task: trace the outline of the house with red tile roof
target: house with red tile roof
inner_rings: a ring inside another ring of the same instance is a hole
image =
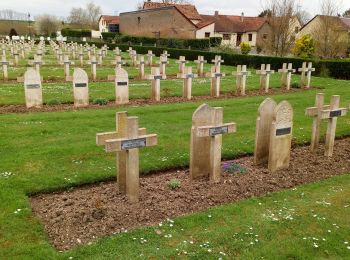
[[[119,16],[101,15],[99,19],[99,31],[100,33],[105,32],[119,32],[119,27],[120,21]]]
[[[235,47],[239,47],[242,42],[248,42],[252,47],[256,47],[260,41],[266,40],[271,32],[271,28],[268,23],[266,19],[262,17],[246,17],[243,13],[239,16],[235,15],[220,15],[217,10],[214,15],[201,15],[202,19],[206,21],[211,21],[215,23],[214,32],[215,37],[223,37],[223,43]]]
[[[141,36],[163,38],[195,39],[200,39],[212,37],[214,36],[214,22],[212,21],[204,20],[197,10],[195,6],[190,4],[170,4],[147,1],[140,10],[120,14],[120,23],[121,33],[136,36]]]
[[[316,55],[326,58],[339,57],[348,57],[348,52],[350,49],[350,18],[346,17],[330,16],[321,15],[317,15],[303,26],[297,36],[298,39],[305,35],[310,34],[314,40],[316,44]]]

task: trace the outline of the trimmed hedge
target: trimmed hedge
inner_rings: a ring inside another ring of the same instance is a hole
[[[207,61],[210,62],[215,58],[215,55],[221,55],[225,65],[235,66],[244,64],[251,68],[260,68],[261,64],[271,64],[271,68],[275,70],[282,68],[283,63],[293,63],[293,68],[300,68],[304,61],[313,61],[313,66],[316,70],[315,75],[324,75],[326,71],[327,76],[340,79],[345,79],[350,80],[350,61],[334,60],[307,60],[298,58],[265,56],[251,55],[231,54],[215,52],[211,52],[200,50],[195,50],[181,49],[147,46],[131,46],[140,54],[147,54],[148,50],[152,50],[154,54],[158,56],[162,54],[165,49],[172,56],[170,57],[176,59],[180,56],[185,56],[187,60],[196,60],[199,55],[204,56]],[[110,50],[118,46],[124,52],[132,45],[120,44],[107,44]],[[97,47],[101,47],[106,43],[94,43]],[[80,43],[84,44],[86,43],[82,42]]]
[[[66,29],[62,29],[61,32],[62,36],[67,37],[84,37],[91,38],[91,30],[82,30],[65,28]]]
[[[207,50],[211,47],[215,47],[221,45],[221,37],[215,37],[203,39],[185,39],[163,38],[141,37],[130,36],[128,35],[115,35],[114,39],[117,44],[144,45],[155,45],[170,48],[176,48],[178,49],[185,48],[201,50]],[[103,36],[104,40],[106,38]],[[107,39],[111,39],[110,37]]]
[[[113,32],[102,32],[101,34],[103,39],[106,40],[113,39],[117,37],[117,36],[121,34]]]

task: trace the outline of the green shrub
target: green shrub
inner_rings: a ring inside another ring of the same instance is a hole
[[[181,187],[181,182],[176,179],[173,179],[169,181],[168,184],[167,184],[169,188],[173,190],[177,189]]]
[[[97,98],[93,100],[93,104],[97,104],[102,106],[103,105],[107,105],[108,104],[108,100],[103,98]]]
[[[251,47],[249,43],[247,42],[241,42],[240,46],[241,54],[246,55],[248,55],[250,53],[251,49]]]
[[[300,88],[300,84],[297,82],[293,82],[291,85],[292,88]]]
[[[61,103],[61,101],[57,99],[50,99],[47,103],[47,105],[60,105]]]
[[[311,58],[314,56],[315,48],[315,44],[313,39],[310,34],[302,36],[300,39],[298,39],[296,40],[295,45],[292,51],[295,56],[302,58]]]

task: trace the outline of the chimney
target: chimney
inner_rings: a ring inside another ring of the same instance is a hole
[[[242,12],[241,15],[241,22],[245,21],[244,20],[244,12]]]
[[[219,14],[219,11],[215,11],[215,16],[216,18]]]

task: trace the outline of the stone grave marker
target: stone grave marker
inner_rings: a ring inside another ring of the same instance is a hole
[[[330,108],[325,110],[321,110],[321,119],[328,119],[328,125],[326,135],[325,147],[325,151],[324,155],[330,158],[333,154],[334,145],[335,137],[337,122],[338,117],[342,117],[346,115],[347,113],[347,109],[345,108],[339,108],[340,100],[340,96],[337,95],[333,95],[331,99]]]
[[[124,61],[123,63],[121,56],[116,56],[115,59],[116,60],[111,63],[114,65],[116,65],[116,68],[122,68],[122,65],[126,64],[125,63]]]
[[[271,127],[270,137],[269,156],[268,167],[271,172],[275,172],[279,170],[288,168],[290,163],[291,143],[292,139],[293,117],[293,108],[287,101],[283,101],[277,105],[274,111],[273,119]]]
[[[79,52],[78,57],[79,55],[80,65],[82,68],[84,65],[84,54],[82,49],[80,49]]]
[[[269,64],[262,64],[261,66],[261,70],[257,70],[256,73],[256,74],[260,75],[260,89],[261,91],[265,91],[265,93],[268,93],[269,91],[270,75],[273,74],[274,74],[274,70],[271,70],[271,65]]]
[[[40,66],[44,64],[42,60],[41,56],[37,56],[37,54],[34,58],[34,61],[33,59],[32,63],[34,67],[39,73],[40,75]]]
[[[2,58],[1,62],[0,62],[2,66],[3,76],[4,81],[7,81],[8,79],[8,69],[9,63],[6,59],[6,56],[2,56]]]
[[[249,70],[248,72],[247,70],[247,66],[245,65],[238,65],[237,67],[237,71],[233,73],[236,77],[236,92],[239,96],[240,95],[244,96],[246,92],[246,79],[250,74]]]
[[[139,56],[139,61],[137,62],[139,71],[139,75],[140,79],[144,79],[145,75],[145,63],[144,56],[140,55],[142,56]]]
[[[188,60],[187,62],[185,56],[180,56],[178,61],[175,62],[178,64],[179,64],[179,72],[180,74],[184,73],[185,67],[188,62]]]
[[[194,61],[194,62],[198,64],[197,67],[197,73],[199,77],[201,77],[205,76],[204,69],[204,63],[208,63],[206,62],[208,61],[204,60],[204,56],[198,56],[198,59]]]
[[[100,66],[103,62],[103,53],[101,49],[100,50],[99,49],[97,53],[98,59],[98,63]]]
[[[137,54],[136,50],[133,50],[130,52],[131,64],[134,68],[135,67],[137,66]]]
[[[89,95],[88,80],[88,76],[86,72],[83,69],[79,68],[75,68],[73,74],[73,82],[74,102],[74,106],[77,107],[85,107],[89,105]]]
[[[221,56],[217,55],[216,55],[214,60],[211,61],[213,62],[217,72],[220,72],[221,70],[221,63],[224,63],[224,60],[221,59]]]
[[[154,101],[159,102],[160,100],[160,80],[163,80],[167,78],[165,76],[160,74],[160,72],[159,68],[155,67],[152,67],[151,70],[151,75],[148,75],[146,78],[149,80],[151,80],[151,100]]]
[[[29,108],[34,107],[38,108],[42,107],[43,102],[42,99],[42,89],[40,73],[36,70],[32,68],[28,68],[24,75],[24,83],[25,95],[26,107]]]
[[[220,92],[221,78],[225,76],[225,74],[224,74],[219,71],[216,70],[220,67],[217,67],[213,66],[211,69],[211,73],[208,73],[207,76],[211,78],[211,84],[210,93],[212,97],[218,97],[220,96]]]
[[[147,65],[151,67],[153,66],[153,57],[155,56],[152,51],[153,50],[148,50],[147,57]]]
[[[89,62],[87,63],[91,65],[92,77],[93,80],[95,81],[97,77],[97,67],[98,61],[96,60],[96,56],[92,55],[91,54],[91,58]]]
[[[203,104],[193,113],[192,121],[190,155],[190,175],[192,180],[202,177],[209,177],[210,181],[219,182],[221,175],[221,159],[222,137],[223,134],[228,134],[236,132],[236,123],[231,123],[223,124],[223,108],[219,107],[211,107],[207,104]]]
[[[162,56],[164,55],[160,56],[160,62],[159,60],[160,68],[160,74],[165,77],[166,77],[166,65],[169,64],[167,56],[166,55]]]
[[[129,103],[129,82],[128,75],[127,71],[121,68],[116,68],[115,86],[116,98],[116,104],[119,105],[125,104]]]
[[[301,87],[310,88],[311,82],[311,78],[312,72],[316,71],[314,70],[316,69],[312,67],[312,62],[307,62],[309,63],[303,62],[302,68],[299,68],[298,71],[301,72]]]
[[[105,146],[105,151],[109,153],[112,152],[117,152],[117,160],[118,184],[119,192],[126,195],[130,203],[137,203],[139,200],[139,149],[146,147],[156,146],[158,141],[157,136],[154,134],[146,135],[146,129],[138,127],[138,117],[128,117],[127,112],[118,112],[116,118],[116,131],[114,132],[100,133],[96,135],[96,144]]]
[[[293,64],[291,63],[283,63],[283,65],[282,69],[279,69],[278,72],[281,73],[281,84],[282,88],[287,88],[285,89],[290,90],[292,74],[296,72],[296,70],[292,68]]]
[[[71,63],[72,65],[75,63],[69,60],[69,56],[67,54],[66,56],[65,54],[63,63],[64,67],[64,72],[66,80],[67,81],[71,80],[70,79],[70,67]]]
[[[192,73],[192,67],[185,67],[184,72],[180,74],[177,75],[177,77],[183,79],[183,97],[189,100],[193,99],[192,98],[191,89],[192,91],[192,82],[194,77],[195,79],[198,75]]]
[[[264,164],[268,162],[269,157],[270,139],[272,123],[275,109],[277,105],[273,99],[268,98],[263,101],[259,107],[258,111],[258,115],[256,123],[255,149],[254,152],[254,164],[259,165]]]
[[[306,116],[312,117],[313,119],[311,142],[310,148],[311,152],[316,152],[317,149],[319,145],[320,137],[320,132],[322,112],[324,110],[330,109],[330,105],[324,105],[324,94],[319,92],[316,96],[315,107],[311,107],[307,108],[305,112]]]

